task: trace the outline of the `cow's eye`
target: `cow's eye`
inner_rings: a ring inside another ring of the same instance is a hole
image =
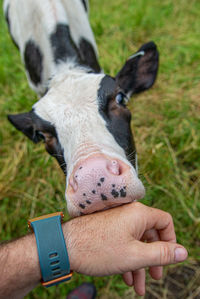
[[[36,134],[38,139],[41,140],[45,141],[45,136],[41,131],[37,131]]]
[[[120,92],[116,95],[115,99],[117,104],[119,105],[126,106],[126,105],[128,101],[128,97],[127,99],[126,95],[121,92]]]

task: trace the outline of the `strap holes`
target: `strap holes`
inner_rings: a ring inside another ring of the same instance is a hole
[[[58,255],[57,252],[55,252],[50,254],[49,253],[49,257],[50,259],[56,257]]]
[[[60,274],[62,273],[59,271],[55,272],[54,271],[53,276],[61,275]]]
[[[59,268],[61,267],[57,267],[51,270],[53,271],[53,272],[61,269]]]
[[[57,265],[59,262],[59,260],[55,261],[53,261],[49,264],[51,265],[54,266],[52,265]]]

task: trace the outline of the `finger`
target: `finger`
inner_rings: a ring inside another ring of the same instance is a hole
[[[145,269],[140,269],[133,272],[134,289],[135,291],[138,295],[143,296],[145,293]]]
[[[153,229],[149,229],[151,230],[146,230],[143,235],[141,239],[143,241],[147,241],[149,243],[156,241],[159,241],[160,239],[159,235],[158,234],[157,230]]]
[[[161,266],[153,266],[149,268],[149,273],[153,279],[158,280],[162,278],[163,274],[163,267]]]
[[[138,269],[146,267],[157,266],[161,266],[165,265],[172,264],[184,261],[187,258],[188,254],[186,249],[182,246],[178,244],[174,243],[157,241],[158,242],[149,243],[145,243],[137,241],[134,241],[132,245],[132,263],[135,268]],[[140,254],[140,258],[138,258],[138,251]]]
[[[160,238],[157,231],[154,229],[152,229],[145,232],[142,239],[148,242],[149,243],[153,242],[161,240],[160,239]],[[149,268],[149,272],[152,278],[156,280],[158,280],[162,278],[163,271],[163,267],[161,266],[154,266]]]
[[[122,276],[125,283],[126,284],[129,286],[133,286],[133,273],[131,272],[127,272],[122,275]]]
[[[175,236],[174,226],[172,218],[170,214],[165,212],[158,209],[148,207],[141,204],[137,202],[138,203],[134,203],[134,207],[133,212],[137,215],[138,223],[137,228],[142,231],[143,230],[142,236],[143,235],[145,231],[153,229],[157,230],[162,241],[176,242],[176,234]]]

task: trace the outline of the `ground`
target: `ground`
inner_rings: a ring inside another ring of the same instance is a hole
[[[199,279],[200,215],[200,103],[199,95],[200,85],[200,0],[181,0],[177,1],[169,0],[160,1],[156,0],[108,0],[92,0],[90,7],[90,18],[99,49],[100,62],[107,74],[115,75],[128,57],[144,43],[152,40],[157,43],[160,54],[160,69],[156,83],[152,89],[131,99],[129,106],[132,113],[132,125],[138,153],[140,176],[146,188],[145,204],[166,210],[172,214],[174,220],[178,241],[189,250],[189,261],[180,268],[166,268],[167,278],[156,284],[152,282],[147,282],[147,298],[200,298]],[[35,145],[9,124],[6,118],[6,114],[28,111],[37,98],[28,86],[19,54],[10,39],[1,11],[0,20],[0,155],[0,224],[1,240],[8,240],[24,235],[27,231],[26,220],[34,216],[50,213],[56,210],[66,211],[66,206],[64,198],[65,179],[55,160],[45,153],[43,145]],[[105,278],[92,278],[75,275],[73,282],[48,289],[39,287],[25,298],[31,299],[44,298],[65,298],[67,292],[83,281],[93,281],[98,289],[99,298],[135,298],[133,291],[124,285],[120,276],[116,276]]]

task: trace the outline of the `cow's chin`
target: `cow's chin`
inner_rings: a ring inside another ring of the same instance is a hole
[[[127,197],[125,201],[123,198],[117,202],[113,203],[113,201],[108,199],[107,201],[100,202],[100,204],[96,204],[94,207],[94,205],[88,208],[82,209],[73,203],[73,201],[68,196],[66,199],[67,203],[67,207],[68,211],[70,217],[73,218],[85,215],[91,214],[97,212],[103,211],[114,208],[130,203],[135,202],[143,198],[145,194],[145,190],[142,184],[141,182],[142,187],[141,188],[140,195],[138,192],[137,196]]]

